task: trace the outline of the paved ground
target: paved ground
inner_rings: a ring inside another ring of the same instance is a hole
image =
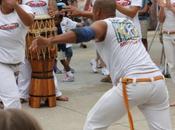
[[[57,102],[57,107],[53,108],[46,108],[34,109],[29,107],[27,103],[23,105],[23,109],[32,114],[39,122],[42,126],[44,130],[82,130],[85,121],[86,115],[90,109],[96,102],[101,96],[104,93],[111,88],[111,84],[105,83],[101,83],[100,80],[103,76],[100,74],[93,74],[91,71],[89,62],[91,58],[94,58],[95,54],[94,47],[93,49],[93,44],[88,44],[88,49],[80,49],[78,45],[74,46],[74,56],[72,60],[72,67],[76,70],[75,77],[75,82],[71,83],[66,83],[58,82],[64,95],[68,95],[70,99],[69,102]],[[146,122],[142,114],[137,109],[133,109],[133,114],[136,130],[148,130]],[[150,52],[152,57],[157,64],[160,64],[161,49],[161,45],[156,37]],[[112,125],[108,130],[129,130],[129,127],[127,117],[125,116],[119,121]],[[175,100],[175,88],[172,83],[170,79],[166,79],[170,96],[170,101]],[[175,130],[175,108],[171,108],[171,114],[172,122],[174,130]],[[152,39],[154,32],[149,32],[149,42]],[[60,82],[63,75],[57,75]]]

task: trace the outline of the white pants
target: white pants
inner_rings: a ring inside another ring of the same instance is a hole
[[[0,63],[0,75],[1,73],[0,79],[1,83],[0,88],[0,98],[4,105],[4,107],[5,109],[10,108],[16,108],[20,109],[21,108],[21,104],[19,98],[19,92],[18,87],[16,82],[16,78],[14,73],[18,71],[18,67],[20,66],[7,65]]]
[[[165,52],[166,59],[166,63],[168,63],[169,71],[173,82],[175,85],[175,35],[168,35],[164,34],[163,36],[163,40]]]
[[[29,98],[29,88],[31,80],[31,72],[32,72],[30,63],[29,62],[26,58],[25,60],[25,63],[22,63],[20,66],[20,68],[18,78],[18,85],[20,94],[20,98],[27,99]]]
[[[129,101],[130,108],[137,106],[141,111],[144,115],[148,123],[150,130],[172,130],[169,112],[169,107],[168,94],[165,82],[166,81],[160,80],[149,83],[139,83],[127,85],[127,90]],[[115,86],[104,94],[96,104],[91,110],[88,115],[87,118],[84,128],[84,130],[105,130],[113,123],[118,120],[126,114],[126,111],[123,98],[122,91],[122,84],[120,83],[116,86]],[[135,116],[132,113],[133,117]]]
[[[31,66],[28,60],[26,59],[25,58],[25,63],[22,63],[20,66],[19,71],[20,69],[18,79],[18,85],[20,94],[20,98],[28,99],[29,95],[29,87],[31,80],[31,75],[32,71]],[[53,73],[55,86],[56,90],[56,95],[57,97],[62,95],[62,94],[59,87],[56,75],[54,74],[56,73]]]

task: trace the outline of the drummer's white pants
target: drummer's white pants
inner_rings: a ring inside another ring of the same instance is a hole
[[[26,58],[25,61],[25,63],[23,63],[20,65],[20,69],[18,79],[18,85],[20,94],[20,98],[27,99],[28,99],[29,95],[29,87],[31,80],[31,72],[32,72],[30,63],[29,62]],[[56,73],[53,73],[54,77],[54,81],[56,90],[56,95],[57,97],[62,95],[62,94],[59,87],[56,75],[54,74]]]
[[[138,83],[127,85],[127,91],[129,99],[129,102],[130,108],[137,106],[141,112],[142,112],[146,119],[149,126],[150,130],[172,130],[171,125],[169,110],[169,107],[168,94],[165,82],[166,81],[160,80],[148,83]],[[120,119],[126,114],[122,92],[122,84],[120,83],[116,86],[115,86],[104,94],[91,110],[88,115],[87,118],[84,128],[84,130],[107,130],[107,129],[111,124]],[[134,119],[134,114],[132,114],[132,115]]]
[[[21,107],[21,105],[19,97],[19,92],[18,87],[16,82],[16,78],[14,74],[14,73],[18,71],[19,66],[6,65],[1,63],[0,64],[0,98],[4,105],[4,107],[5,109],[10,108],[16,108],[20,109]]]

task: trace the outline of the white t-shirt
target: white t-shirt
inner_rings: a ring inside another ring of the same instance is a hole
[[[148,72],[152,71],[159,70],[157,66],[153,63],[149,55],[145,49],[139,37],[139,34],[137,30],[132,21],[125,18],[119,18],[115,17],[117,18],[111,18],[103,20],[107,25],[107,31],[105,39],[103,42],[96,42],[95,47],[96,45],[96,48],[106,65],[108,70],[109,70],[112,80],[112,81],[115,86],[119,79],[123,77],[132,75],[135,73],[139,73]]]
[[[37,16],[43,16],[48,15],[48,0],[22,0],[22,4],[27,5],[31,7],[36,17]]]
[[[174,13],[170,10],[166,8],[165,9],[165,16],[166,16],[165,20],[163,24],[163,30],[166,31],[170,31],[168,32],[175,31],[175,13]],[[174,4],[175,7],[175,0],[171,0],[171,3]]]
[[[77,22],[74,21],[69,18],[65,17],[63,17],[63,19],[60,24],[61,26],[61,27],[63,33],[68,32],[68,31],[77,27]],[[67,48],[72,46],[72,44],[66,44],[66,46]]]
[[[117,3],[127,8],[129,8],[131,6],[137,6],[142,7],[142,0],[116,0]],[[139,32],[140,36],[143,36],[141,34],[141,30],[140,23],[138,17],[138,11],[135,17],[133,18],[130,17],[125,15],[125,14],[120,13],[117,9],[116,11],[116,16],[119,17],[123,18],[127,18],[133,21],[133,22],[137,28]]]
[[[127,8],[129,8],[131,6],[137,6],[142,7],[142,0],[116,0],[116,4],[117,3]],[[137,28],[139,32],[140,36],[141,37],[142,37],[141,33],[141,29],[140,24],[138,17],[138,12],[134,18],[131,18],[131,17],[124,15],[126,14],[123,14],[117,10],[116,11],[116,16],[122,18],[127,18],[133,21],[133,22]],[[92,4],[93,6],[95,2],[95,0],[91,0]]]
[[[0,61],[1,63],[14,64],[19,63],[24,61],[25,53],[25,37],[27,33],[28,29],[22,22],[18,15],[15,11],[9,14],[3,14],[0,10]],[[33,13],[31,8],[29,6],[23,5],[19,5],[28,13]]]

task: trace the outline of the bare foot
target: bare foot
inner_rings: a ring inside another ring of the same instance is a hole
[[[175,101],[171,103],[170,106],[171,107],[175,107]]]
[[[68,101],[70,99],[66,96],[59,96],[55,98],[57,99],[55,100],[64,101]]]

